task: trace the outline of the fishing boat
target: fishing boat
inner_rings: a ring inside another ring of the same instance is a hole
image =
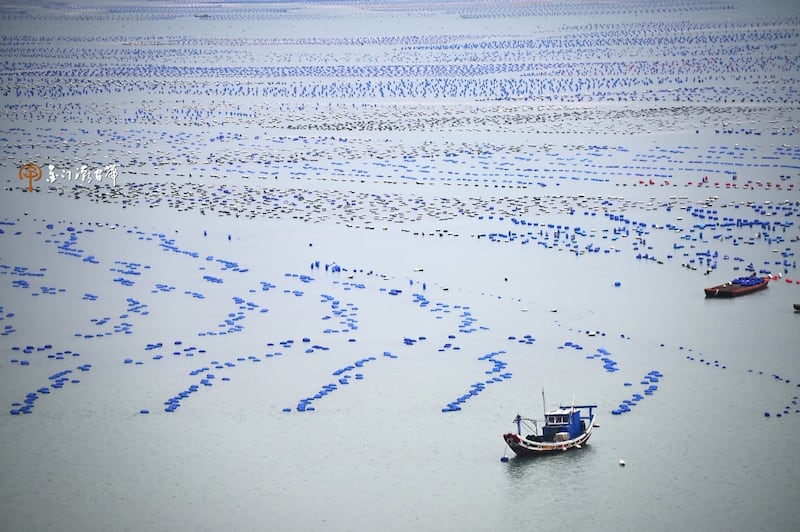
[[[517,427],[517,431],[504,434],[503,439],[511,450],[518,456],[536,456],[555,451],[566,451],[570,449],[580,449],[589,440],[593,428],[597,427],[595,410],[597,405],[572,405],[566,406],[562,405],[555,409],[549,411],[545,408],[544,421],[527,418],[517,415],[514,421]],[[532,431],[528,435],[523,435],[523,427],[525,432]],[[539,423],[543,423],[540,432]],[[588,410],[585,416],[583,410]]]
[[[729,282],[709,288],[704,289],[706,298],[727,298],[745,295],[767,288],[770,277],[760,277],[753,275],[752,276],[736,278]]]

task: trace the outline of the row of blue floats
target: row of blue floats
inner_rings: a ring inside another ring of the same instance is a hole
[[[620,415],[630,412],[632,407],[636,406],[646,396],[652,395],[659,389],[657,384],[663,375],[658,370],[652,370],[646,374],[640,382],[643,385],[647,385],[643,392],[644,396],[638,393],[633,393],[630,399],[624,399],[619,405],[619,406],[610,412],[614,415]],[[634,384],[627,382],[624,385],[628,387]]]
[[[506,368],[507,363],[495,357],[497,357],[507,353],[503,350],[488,353],[478,358],[478,360],[491,362],[493,366],[490,370],[486,370],[486,375],[496,375],[491,378],[483,381],[479,381],[471,385],[469,391],[448,404],[442,408],[442,412],[455,412],[461,410],[461,406],[469,400],[477,396],[486,389],[486,386],[502,382],[506,379],[510,379],[514,375],[510,372],[499,373]]]
[[[65,369],[54,374],[49,377],[51,384],[48,386],[43,386],[32,392],[28,393],[22,402],[14,402],[10,411],[10,415],[31,414],[38,399],[62,388],[67,384],[79,384],[80,380],[70,376],[74,371],[70,369]],[[76,367],[76,371],[86,372],[91,371],[92,364],[84,364]]]
[[[357,372],[351,375],[350,372],[364,367],[364,365],[377,360],[376,356],[370,356],[358,360],[353,363],[332,372],[332,376],[338,377],[338,385],[335,383],[329,383],[324,385],[312,396],[306,397],[298,401],[296,408],[297,412],[310,412],[316,410],[312,403],[322,399],[329,394],[339,389],[339,386],[347,386],[351,381],[351,379],[360,380],[364,378],[363,373]],[[387,351],[383,355],[389,358],[398,358]],[[293,408],[285,407],[282,412],[291,412]]]

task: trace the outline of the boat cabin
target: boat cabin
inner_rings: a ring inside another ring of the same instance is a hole
[[[545,413],[545,423],[542,432],[542,439],[545,441],[566,441],[576,438],[586,430],[586,421],[591,419],[592,410],[597,405],[583,405],[581,406],[571,406],[567,407],[561,406],[557,409]],[[581,408],[589,408],[589,415],[586,417],[581,417]]]

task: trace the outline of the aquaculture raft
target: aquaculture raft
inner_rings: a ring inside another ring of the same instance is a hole
[[[515,454],[519,456],[535,456],[554,451],[566,451],[570,449],[579,449],[587,442],[591,435],[592,429],[596,427],[596,415],[593,411],[598,405],[572,405],[568,406],[559,406],[557,409],[545,412],[544,424],[540,434],[538,430],[538,421],[517,415],[514,421],[517,426],[517,433],[505,433],[502,438]],[[532,423],[534,433],[523,436],[522,431],[523,425],[529,428]],[[588,409],[588,415],[581,414],[583,409]]]
[[[737,278],[727,283],[704,289],[706,298],[724,298],[735,297],[745,295],[767,288],[769,280],[769,277],[763,277],[751,276]]]

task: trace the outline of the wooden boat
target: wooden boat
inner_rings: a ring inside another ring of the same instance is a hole
[[[767,288],[770,277],[758,277],[753,275],[748,277],[739,277],[727,283],[704,289],[706,298],[727,298],[745,295]]]
[[[574,405],[566,406],[562,405],[553,410],[545,411],[542,429],[540,434],[538,425],[540,421],[527,418],[517,415],[514,421],[517,426],[517,431],[504,434],[503,439],[511,450],[518,456],[536,456],[555,451],[564,451],[581,448],[590,438],[592,431],[596,426],[596,415],[593,411],[598,405]],[[523,427],[534,432],[523,436]],[[588,409],[588,415],[583,415],[583,409]]]

